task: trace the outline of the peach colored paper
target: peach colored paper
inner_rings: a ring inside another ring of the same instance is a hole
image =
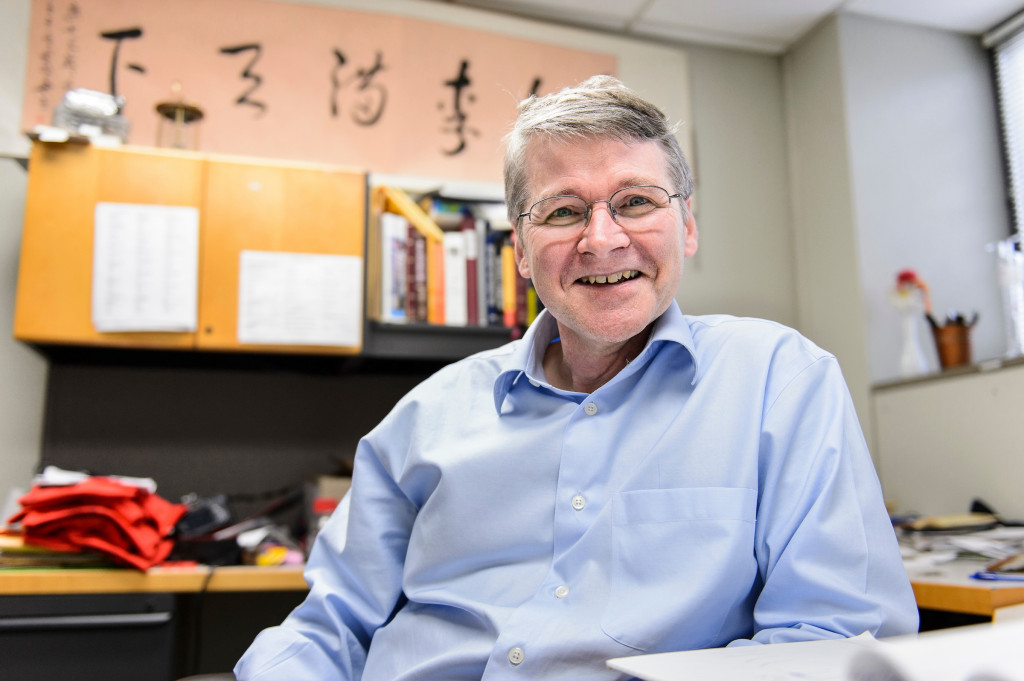
[[[29,56],[22,124],[26,130],[49,121],[65,90],[78,86],[125,96],[124,114],[131,122],[130,144],[156,146],[158,131],[157,102],[172,100],[172,85],[179,81],[186,101],[200,106],[205,115],[197,130],[199,151],[321,162],[355,167],[377,172],[500,182],[501,139],[515,114],[515,104],[539,82],[538,93],[546,93],[599,73],[615,73],[617,62],[613,55],[571,49],[417,19],[318,6],[248,0],[33,0],[29,41]]]

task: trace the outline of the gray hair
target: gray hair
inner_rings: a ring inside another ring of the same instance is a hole
[[[518,104],[519,113],[511,131],[505,136],[506,148],[504,167],[505,196],[509,218],[519,230],[518,216],[525,211],[528,198],[528,180],[525,155],[528,143],[535,135],[562,141],[592,137],[611,137],[625,142],[657,141],[666,153],[673,193],[681,193],[684,199],[692,195],[693,183],[690,169],[675,137],[675,128],[669,124],[665,114],[653,104],[642,98],[614,77],[601,75],[592,77],[576,86],[540,97],[531,96]]]

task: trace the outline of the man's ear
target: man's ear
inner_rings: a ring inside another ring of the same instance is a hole
[[[518,271],[522,277],[527,279],[531,278],[529,263],[521,242],[522,241],[520,232],[517,230],[513,230],[512,237],[513,242],[515,259]]]
[[[684,214],[684,257],[691,257],[696,254],[698,247],[698,232],[692,208],[692,197],[686,198],[686,210]]]

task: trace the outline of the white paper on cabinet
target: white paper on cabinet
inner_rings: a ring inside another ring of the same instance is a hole
[[[195,332],[197,325],[198,252],[199,210],[193,207],[132,204],[99,202],[95,209],[92,291],[92,321],[99,332],[146,331]]]
[[[316,345],[354,347],[361,345],[362,315],[362,258],[355,256],[253,251],[241,251],[240,259],[238,337],[239,343],[294,345]]]

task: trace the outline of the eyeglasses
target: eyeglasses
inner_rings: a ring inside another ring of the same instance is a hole
[[[669,194],[667,190],[656,186],[640,185],[627,187],[618,190],[607,200],[596,200],[588,203],[578,196],[564,195],[554,196],[542,199],[533,204],[529,211],[518,215],[518,220],[528,217],[534,226],[566,228],[587,226],[592,216],[594,204],[606,203],[612,218],[619,225],[625,227],[636,226],[651,218],[659,211],[669,206],[672,198],[681,199],[683,194]]]

